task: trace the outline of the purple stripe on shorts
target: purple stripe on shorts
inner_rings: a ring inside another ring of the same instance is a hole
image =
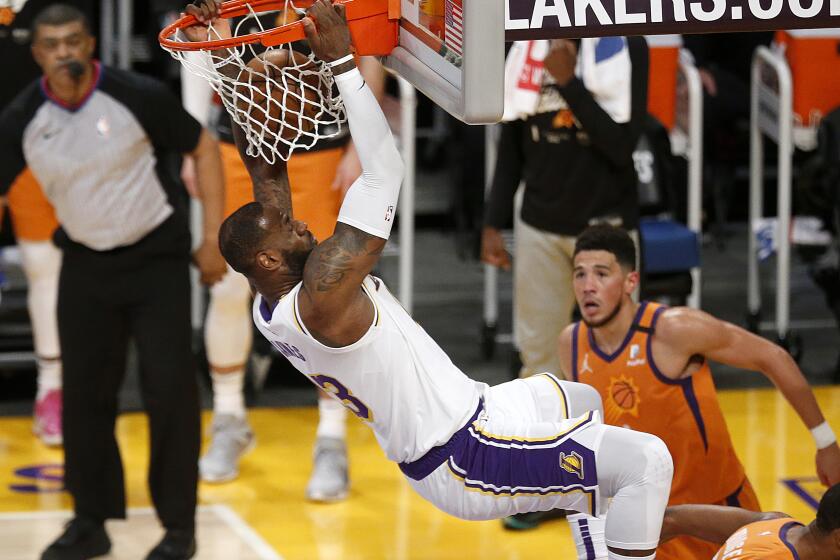
[[[480,400],[476,410],[466,424],[461,428],[445,443],[430,450],[422,457],[415,461],[408,463],[399,463],[398,466],[405,475],[414,480],[422,480],[447,461],[458,442],[467,436],[467,430],[478,417],[481,412],[484,408],[483,400]]]
[[[496,495],[548,495],[578,492],[589,495],[593,502],[598,482],[594,451],[567,436],[572,433],[592,423],[587,421],[562,436],[541,442],[508,440],[480,435],[470,427],[469,436],[458,440],[449,462],[449,466],[455,476],[463,480],[465,486]]]
[[[579,528],[582,540],[585,548],[586,556],[586,560],[596,560],[594,548],[587,519],[581,519],[579,523]]]

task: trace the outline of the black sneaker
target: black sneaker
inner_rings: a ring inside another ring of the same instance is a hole
[[[553,510],[545,512],[531,512],[511,515],[502,519],[503,527],[508,530],[517,531],[529,530],[537,528],[542,522],[554,519],[561,519],[566,517],[566,511],[562,510]]]
[[[102,522],[83,517],[77,517],[66,523],[64,533],[50,545],[41,555],[41,560],[86,560],[106,555],[111,551],[111,542],[106,532]]]
[[[147,555],[146,560],[188,560],[196,554],[196,543],[194,532],[183,530],[167,530],[162,540]]]

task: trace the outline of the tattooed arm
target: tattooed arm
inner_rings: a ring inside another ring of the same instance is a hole
[[[344,5],[333,5],[327,0],[316,0],[309,12],[314,17],[303,20],[307,38],[316,56],[324,61],[348,60],[332,68],[336,84],[345,106],[350,130],[362,167],[362,174],[348,190],[341,208],[334,234],[314,249],[307,261],[304,270],[303,286],[298,301],[303,318],[311,332],[323,343],[334,346],[343,346],[354,342],[365,333],[373,317],[373,305],[360,288],[361,283],[377,262],[390,233],[404,170],[402,161],[389,127],[374,95],[365,83],[352,58],[346,56],[350,51],[350,36],[344,16]]]

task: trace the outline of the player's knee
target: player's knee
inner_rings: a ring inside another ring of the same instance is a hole
[[[29,242],[23,241],[19,243],[24,271],[30,284],[41,282],[57,282],[61,266],[61,259],[62,255],[61,251],[48,241],[38,242]]]
[[[221,280],[212,286],[210,291],[211,297],[211,305],[217,313],[242,313],[242,309],[247,307],[248,302],[250,298],[250,290],[246,279],[241,275],[229,270]]]
[[[645,483],[657,486],[670,488],[673,475],[673,461],[670,453],[665,443],[659,438],[650,434],[642,434],[645,436],[643,445],[639,447],[644,456],[644,479]]]

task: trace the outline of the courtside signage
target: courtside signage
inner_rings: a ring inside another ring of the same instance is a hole
[[[506,0],[505,27],[505,40],[521,40],[592,37],[612,35],[693,33],[760,30],[840,27],[840,0]]]

